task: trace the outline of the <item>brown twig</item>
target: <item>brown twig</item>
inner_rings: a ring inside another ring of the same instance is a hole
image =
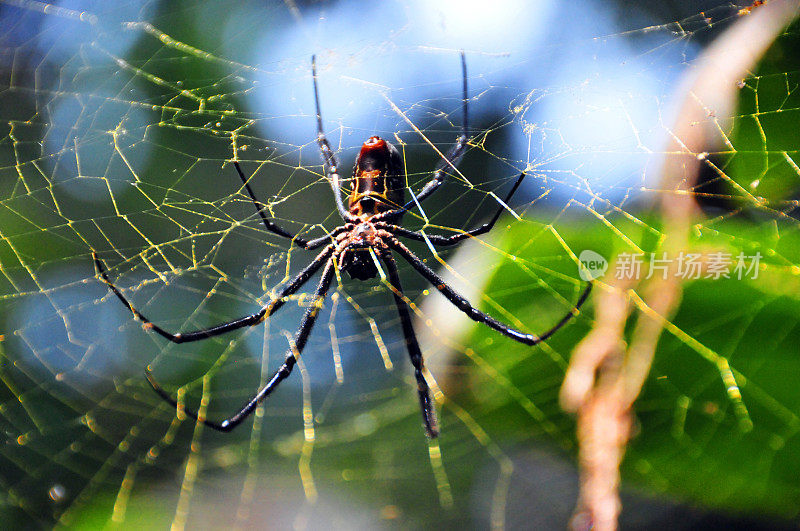
[[[682,294],[682,283],[673,270],[636,285],[637,280],[615,280],[603,286],[596,298],[596,323],[592,331],[575,349],[561,392],[561,403],[565,410],[577,413],[577,429],[581,475],[580,495],[571,523],[573,529],[595,529],[600,531],[616,529],[620,506],[618,493],[620,464],[631,433],[633,404],[647,378],[664,324],[676,310]],[[663,215],[665,240],[662,249],[669,256],[676,256],[687,248],[689,232],[693,222],[700,214],[691,194],[705,153],[718,137],[718,117],[731,116],[736,100],[737,83],[746,75],[779,33],[797,14],[800,0],[773,0],[740,19],[721,35],[700,57],[677,90],[678,110],[661,169],[662,194],[659,206]],[[624,338],[624,328],[635,301],[638,319],[627,349]]]

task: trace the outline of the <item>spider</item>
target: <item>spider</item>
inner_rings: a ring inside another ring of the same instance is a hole
[[[438,424],[428,384],[423,373],[423,356],[414,331],[410,314],[403,292],[393,252],[406,261],[454,305],[469,317],[525,345],[535,345],[547,339],[568,322],[586,300],[593,285],[589,283],[572,310],[562,317],[558,323],[543,334],[537,335],[519,331],[478,310],[454,290],[399,240],[398,236],[439,246],[450,246],[468,238],[490,232],[505,208],[501,205],[488,222],[476,228],[448,236],[427,234],[402,228],[399,224],[403,215],[412,207],[432,195],[444,182],[446,170],[457,167],[467,146],[468,121],[467,74],[465,55],[462,51],[462,129],[455,143],[435,167],[431,179],[410,201],[406,202],[404,167],[399,151],[389,142],[377,136],[370,137],[362,146],[355,162],[348,207],[343,204],[337,158],[325,136],[320,109],[315,56],[312,56],[312,72],[317,124],[317,140],[323,160],[326,176],[332,188],[338,212],[345,223],[324,236],[307,240],[282,228],[265,214],[265,205],[256,198],[246,176],[236,159],[233,164],[266,229],[307,250],[325,248],[265,305],[253,314],[200,330],[172,333],[151,322],[134,307],[111,281],[102,262],[93,252],[96,271],[114,294],[144,326],[173,343],[183,343],[201,340],[260,323],[273,314],[321,268],[322,273],[314,295],[314,301],[306,311],[282,365],[262,388],[234,415],[220,422],[211,421],[188,409],[183,409],[186,415],[216,430],[227,432],[235,428],[253,412],[261,401],[268,397],[291,372],[304,348],[337,269],[348,272],[352,279],[369,280],[379,275],[380,261],[384,265],[401,323],[406,346],[414,371],[425,431],[430,439],[438,436]],[[148,367],[145,372],[148,381],[158,395],[177,409],[179,404],[159,384]],[[506,205],[519,187],[526,175],[523,171],[505,198]]]

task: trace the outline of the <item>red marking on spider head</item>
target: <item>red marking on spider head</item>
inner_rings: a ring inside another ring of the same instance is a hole
[[[363,143],[359,156],[359,158],[365,155],[367,151],[375,150],[379,150],[383,151],[387,149],[387,144],[383,139],[378,136],[373,136]]]

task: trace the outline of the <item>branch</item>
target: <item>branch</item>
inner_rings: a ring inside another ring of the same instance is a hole
[[[577,429],[581,474],[580,495],[571,523],[572,529],[614,530],[621,507],[618,494],[620,465],[631,433],[633,404],[647,378],[663,327],[676,310],[682,295],[682,284],[672,259],[668,273],[660,279],[657,274],[647,281],[612,281],[602,287],[596,301],[596,325],[575,350],[561,390],[561,403],[565,410],[577,413]],[[669,256],[677,256],[687,248],[690,228],[701,215],[692,194],[704,156],[718,137],[717,116],[731,116],[737,99],[737,82],[743,79],[798,11],[800,0],[772,0],[742,17],[722,34],[696,61],[697,67],[687,73],[676,92],[676,117],[660,172],[663,192],[659,206],[663,216],[665,240],[662,249]],[[627,349],[624,338],[625,325],[635,306],[639,316]]]

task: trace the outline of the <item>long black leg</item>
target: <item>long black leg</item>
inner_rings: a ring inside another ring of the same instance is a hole
[[[305,249],[314,249],[319,247],[330,241],[331,238],[344,231],[344,227],[339,227],[330,234],[313,240],[307,240],[282,228],[265,214],[265,205],[256,198],[252,189],[249,184],[249,179],[244,173],[240,166],[238,161],[232,161],[244,185],[245,189],[250,197],[267,230],[274,233],[291,240],[297,245]]]
[[[334,245],[329,245],[304,269],[282,289],[278,295],[254,314],[204,329],[183,333],[173,334],[154,324],[137,310],[133,306],[122,294],[110,280],[102,263],[94,252],[93,257],[97,272],[115,295],[132,313],[134,318],[142,322],[145,329],[152,330],[172,342],[177,343],[191,342],[208,338],[241,328],[257,324],[279,309],[285,302],[287,297],[295,293],[330,257],[334,249]]]
[[[204,424],[214,429],[224,432],[230,431],[243,421],[255,410],[259,403],[272,393],[283,380],[290,375],[298,357],[302,352],[319,313],[322,303],[330,287],[335,271],[333,258],[329,258],[316,291],[314,301],[305,313],[299,329],[294,338],[294,345],[287,351],[284,363],[273,375],[264,387],[251,399],[245,404],[239,412],[219,423],[203,419]],[[178,407],[177,401],[170,396],[154,379],[150,371],[146,368],[146,376],[154,390],[166,401],[174,407]],[[184,413],[191,418],[199,421],[197,413],[185,408]]]
[[[319,100],[316,65],[315,55],[312,55],[312,72],[317,122],[317,140],[324,162],[324,170],[332,188],[338,210],[342,218],[347,221],[353,221],[354,217],[345,209],[341,195],[341,181],[338,171],[338,161],[328,141],[324,132]]]
[[[432,244],[446,246],[455,244],[470,237],[487,233],[492,229],[504,210],[502,204],[490,221],[476,228],[457,234],[451,236],[433,235],[429,235],[409,230],[399,226],[378,223],[377,226],[394,234],[418,241],[424,241],[429,240]],[[519,177],[510,191],[503,202],[507,205],[509,201],[521,184],[526,174],[523,172]]]
[[[547,339],[574,317],[575,311],[579,309],[587,299],[592,289],[592,283],[589,283],[579,298],[574,309],[565,315],[556,325],[542,335],[528,334],[515,329],[474,308],[467,300],[452,289],[432,270],[428,267],[407,248],[397,240],[387,239],[386,243],[396,251],[453,304],[473,320],[480,322],[517,341],[529,345],[535,345]]]
[[[432,178],[415,197],[400,209],[387,212],[376,217],[376,222],[378,219],[385,220],[396,219],[408,210],[434,193],[444,181],[446,175],[444,171],[456,169],[464,154],[467,144],[469,123],[468,118],[468,96],[467,73],[465,55],[462,50],[461,54],[462,74],[462,94],[462,130],[456,141],[435,167]]]
[[[406,303],[403,299],[403,293],[395,261],[390,252],[386,252],[382,258],[387,267],[389,281],[393,288],[394,299],[399,313],[406,345],[414,371],[422,414],[426,432],[430,438],[438,437],[438,424],[434,405],[431,398],[429,387],[424,377],[423,370],[424,363],[421,351],[412,324],[411,318]]]

